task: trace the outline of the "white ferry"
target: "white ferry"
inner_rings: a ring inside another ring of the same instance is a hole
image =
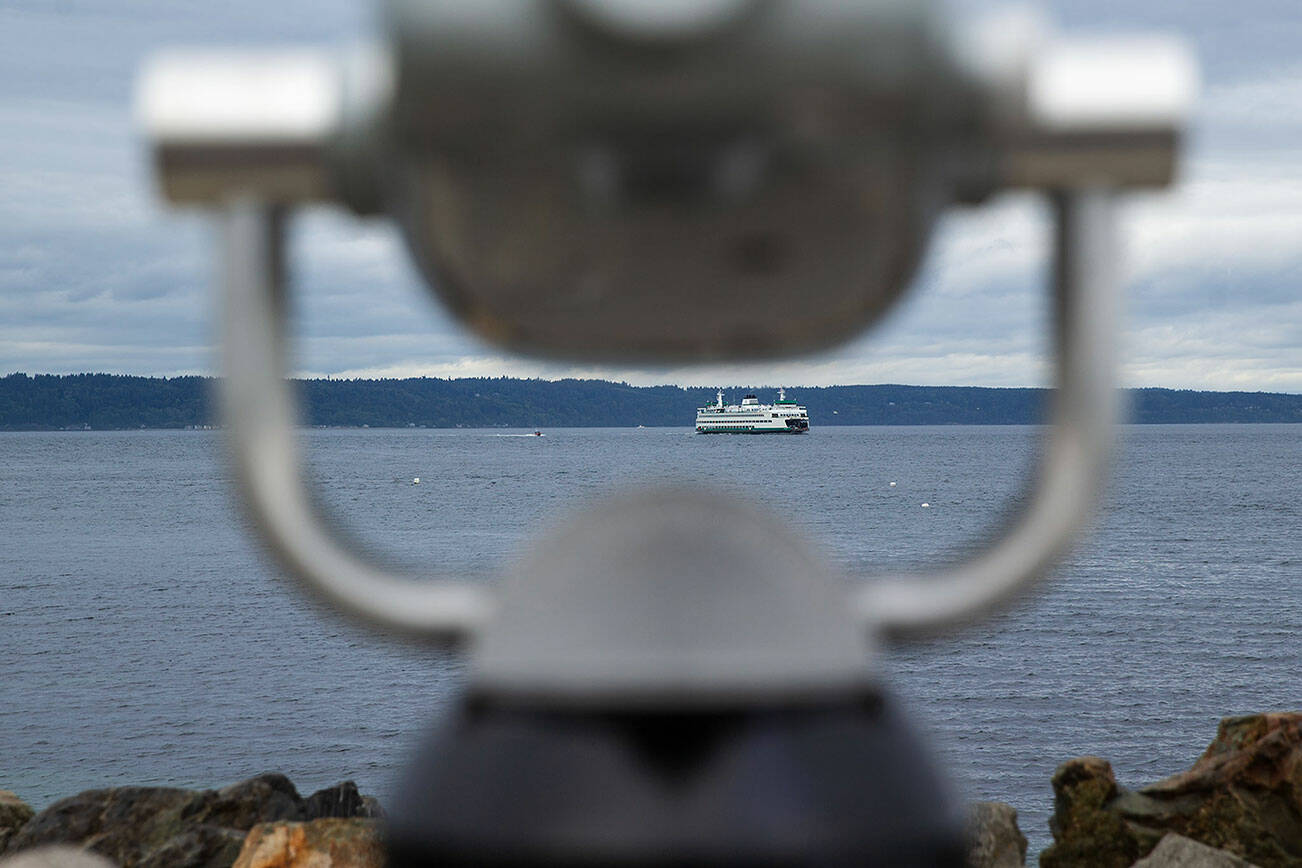
[[[716,405],[698,408],[696,420],[696,433],[701,434],[726,433],[748,434],[777,433],[801,434],[809,431],[809,420],[806,408],[795,401],[786,398],[784,389],[779,389],[778,398],[774,404],[760,404],[756,395],[747,393],[740,404],[725,404],[722,390],[718,391]]]

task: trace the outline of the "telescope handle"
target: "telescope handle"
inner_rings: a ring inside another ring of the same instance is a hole
[[[383,629],[450,645],[466,637],[487,619],[493,604],[486,590],[464,582],[419,583],[368,562],[339,540],[310,498],[295,440],[296,401],[285,375],[285,273],[283,251],[283,210],[258,199],[242,198],[227,203],[221,216],[223,358],[222,403],[239,487],[255,528],[283,566],[309,590],[351,615]]]
[[[907,638],[936,632],[977,618],[1003,604],[1049,570],[1081,533],[1105,481],[1117,412],[1114,341],[1117,328],[1117,248],[1115,191],[1088,188],[1054,192],[1053,302],[1056,388],[1038,471],[1030,486],[1026,505],[988,546],[957,565],[933,574],[891,577],[860,589],[856,604],[861,617],[893,637]]]

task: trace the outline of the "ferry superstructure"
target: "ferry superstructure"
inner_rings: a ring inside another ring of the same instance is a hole
[[[796,434],[806,433],[809,429],[809,419],[807,409],[795,401],[786,398],[784,389],[779,389],[777,402],[770,404],[760,404],[756,395],[748,394],[743,397],[741,404],[725,404],[722,390],[718,390],[716,404],[698,408],[696,420],[696,433],[701,434],[730,433],[735,434],[754,434],[773,433]]]

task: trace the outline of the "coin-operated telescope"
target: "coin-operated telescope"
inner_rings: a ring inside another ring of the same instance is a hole
[[[288,571],[332,604],[383,629],[465,646],[472,662],[466,697],[410,773],[388,832],[393,864],[960,864],[962,847],[953,817],[871,663],[874,642],[939,631],[987,612],[1049,569],[1083,521],[1103,476],[1113,414],[1115,199],[1123,190],[1169,185],[1194,88],[1193,64],[1179,44],[1160,40],[1060,41],[1033,27],[953,25],[935,3],[905,0],[546,0],[386,0],[379,44],[344,52],[177,53],[158,57],[145,72],[138,102],[164,194],[173,203],[211,208],[222,226],[224,407],[244,497],[257,526]],[[515,352],[567,360],[697,362],[795,354],[829,347],[870,326],[905,289],[940,211],[1014,188],[1044,191],[1056,217],[1052,282],[1056,391],[1039,468],[1021,514],[969,560],[931,573],[851,585],[779,522],[740,503],[681,487],[629,494],[582,514],[535,545],[498,587],[391,575],[341,544],[314,510],[294,444],[292,398],[285,383],[283,219],[289,208],[328,201],[397,220],[430,287],[472,331]]]

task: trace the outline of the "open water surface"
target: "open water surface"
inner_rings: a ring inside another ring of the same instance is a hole
[[[0,433],[0,784],[37,806],[91,787],[132,784],[216,787],[267,770],[285,771],[304,792],[350,777],[383,799],[411,749],[462,682],[458,657],[377,638],[310,604],[276,575],[247,536],[229,493],[219,433],[144,432]],[[1190,766],[1225,715],[1302,707],[1302,426],[1132,426],[1124,429],[1114,482],[1095,531],[1042,590],[991,621],[927,644],[888,648],[880,661],[893,692],[931,736],[940,760],[965,798],[1007,800],[1018,808],[1033,854],[1047,844],[1052,771],[1061,760],[1087,752],[1110,758],[1123,786],[1138,786]],[[907,428],[819,428],[806,437],[696,437],[685,429],[580,429],[548,431],[544,438],[501,437],[494,431],[340,430],[304,432],[323,499],[359,542],[404,564],[430,565],[483,582],[539,527],[593,496],[644,482],[689,479],[766,502],[805,529],[850,576],[952,557],[983,537],[1017,501],[1035,454],[1037,429],[1015,427],[915,427]]]

